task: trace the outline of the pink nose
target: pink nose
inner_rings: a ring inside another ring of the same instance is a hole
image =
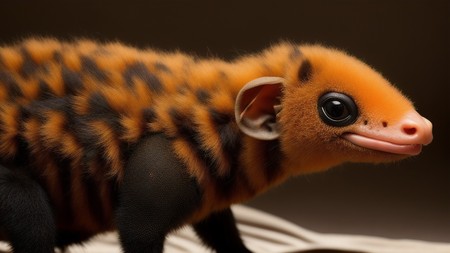
[[[430,144],[433,138],[432,129],[432,123],[427,119],[423,117],[415,111],[411,111],[405,115],[405,116],[398,124],[400,127],[403,134],[403,138],[408,140],[412,144],[420,144],[425,145]]]

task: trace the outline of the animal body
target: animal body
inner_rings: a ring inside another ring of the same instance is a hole
[[[86,40],[63,42],[51,39],[29,39],[0,49],[0,238],[9,241],[14,252],[39,253],[54,252],[54,248],[82,242],[99,233],[117,229],[124,252],[162,252],[165,234],[186,224],[191,224],[205,244],[219,252],[250,252],[240,239],[229,205],[248,199],[291,176],[324,170],[344,162],[391,162],[420,153],[422,146],[432,141],[431,123],[416,112],[411,102],[379,74],[359,60],[342,52],[316,45],[299,45],[280,43],[260,53],[227,61],[216,59],[201,59],[180,53],[167,53],[136,49],[117,43],[102,44]]]

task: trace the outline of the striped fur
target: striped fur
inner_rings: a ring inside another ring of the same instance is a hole
[[[406,157],[362,148],[351,144],[338,137],[352,130],[352,126],[333,128],[323,123],[317,115],[317,99],[326,92],[335,91],[351,95],[359,105],[360,115],[355,124],[371,127],[395,125],[407,111],[414,110],[411,102],[368,66],[339,51],[318,46],[303,46],[281,43],[255,55],[245,56],[229,62],[218,59],[199,59],[179,52],[168,53],[137,49],[117,43],[102,44],[87,40],[65,42],[49,39],[30,39],[12,46],[0,47],[0,164],[10,168],[26,167],[45,189],[54,208],[58,232],[78,233],[86,238],[97,233],[114,229],[114,211],[118,186],[121,182],[125,166],[134,146],[145,137],[155,133],[163,133],[171,142],[173,151],[199,185],[202,193],[201,205],[185,222],[198,222],[214,211],[222,210],[231,204],[245,200],[292,175],[322,170],[347,161],[370,162],[383,162],[396,160]],[[280,139],[268,141],[257,140],[241,132],[234,118],[236,97],[243,86],[250,81],[262,76],[283,77],[286,82],[282,89],[282,110],[276,117],[281,129]]]
[[[114,189],[120,182],[128,155],[133,146],[144,136],[153,133],[162,132],[172,139],[174,151],[186,164],[190,174],[195,177],[204,190],[204,205],[190,220],[198,220],[213,210],[218,210],[236,201],[250,197],[273,181],[274,169],[264,165],[266,172],[259,173],[242,170],[243,138],[234,121],[234,99],[241,86],[256,76],[267,75],[281,75],[284,70],[283,65],[276,64],[292,57],[288,62],[297,62],[300,58],[291,56],[300,51],[295,47],[286,43],[261,54],[227,63],[217,59],[200,60],[181,53],[161,53],[148,50],[138,50],[118,43],[100,44],[91,41],[83,40],[67,43],[49,39],[30,39],[19,44],[0,48],[0,156],[3,163],[29,163],[33,173],[45,187],[55,208],[59,228],[64,231],[76,230],[91,234],[113,228]],[[273,61],[274,67],[269,66]]]

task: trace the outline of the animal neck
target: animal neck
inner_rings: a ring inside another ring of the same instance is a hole
[[[248,175],[249,184],[250,184],[255,194],[263,192],[271,186],[277,184],[282,181],[288,176],[287,172],[284,168],[282,161],[284,160],[284,156],[281,150],[279,140],[265,141],[257,140],[251,137],[246,136],[243,140],[243,146],[240,159],[246,174]]]
[[[242,201],[264,191],[271,186],[280,182],[290,175],[281,162],[284,160],[279,140],[266,141],[260,140],[250,137],[239,131],[238,126],[234,123],[233,128],[240,140],[235,148],[229,148],[230,151],[228,157],[235,157],[239,172],[234,173],[233,177],[240,177],[234,181],[236,190],[231,192],[230,197]],[[233,100],[241,88],[247,83],[257,78],[268,76],[273,76],[284,77],[289,68],[288,64],[295,60],[291,56],[299,54],[294,46],[287,44],[282,44],[267,50],[261,54],[240,59],[229,65],[233,67],[226,72],[228,76],[232,90]],[[234,114],[228,116],[234,118]]]

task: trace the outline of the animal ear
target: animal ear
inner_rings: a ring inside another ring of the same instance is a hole
[[[241,130],[246,134],[257,139],[264,140],[272,140],[278,138],[280,133],[277,118],[277,113],[281,110],[280,99],[285,79],[278,77],[262,77],[253,80],[248,83],[241,89],[236,98],[235,111],[236,122]]]

